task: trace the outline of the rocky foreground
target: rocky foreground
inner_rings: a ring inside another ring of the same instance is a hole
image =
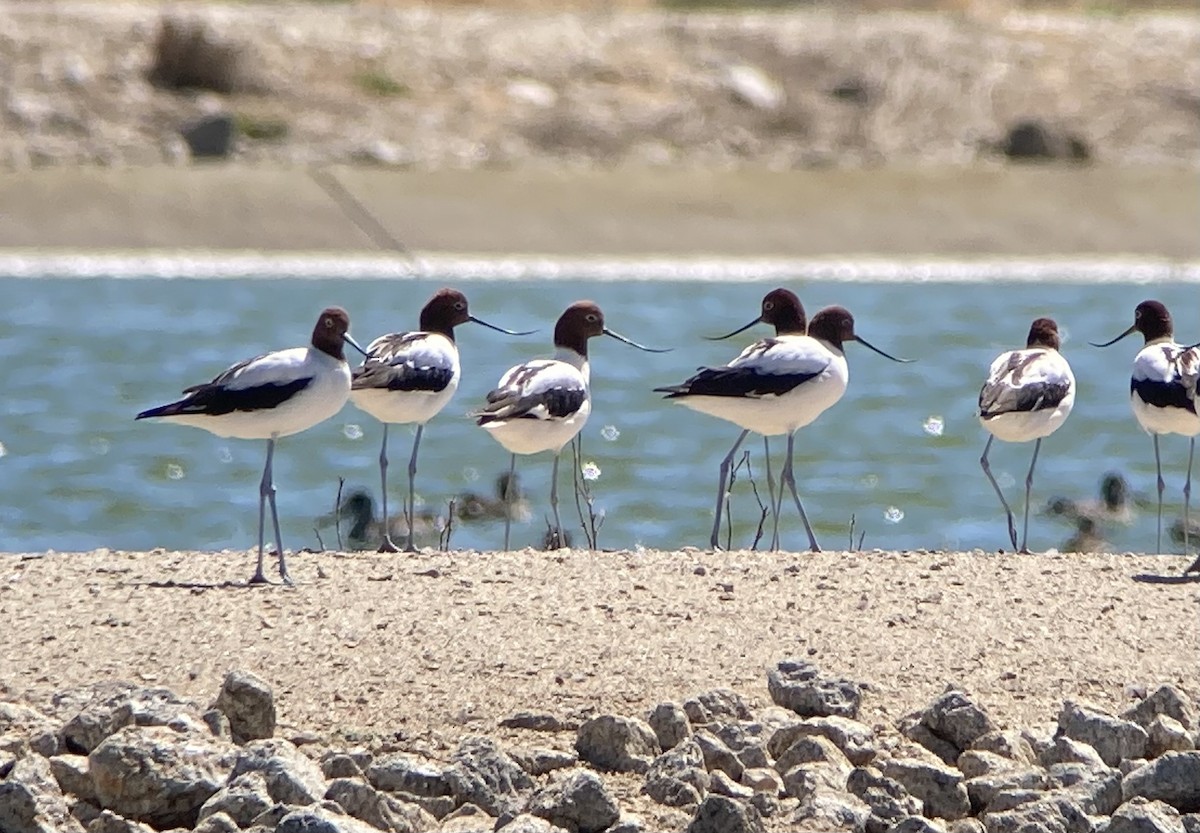
[[[831,9],[741,14],[703,14],[648,10],[553,13],[508,12],[436,5],[393,8],[368,4],[200,4],[102,3],[19,2],[0,5],[0,67],[6,68],[0,100],[0,167],[185,163],[200,155],[271,164],[360,163],[417,168],[654,166],[807,168],[820,166],[959,165],[1011,156],[1127,164],[1194,164],[1200,147],[1200,18],[1193,14],[992,14],[980,3],[959,14],[851,14]]]
[[[277,736],[274,698],[269,684],[245,671],[230,672],[210,706],[188,702],[169,690],[109,681],[58,691],[45,701],[0,700],[0,831],[7,833],[142,833],[148,831],[335,833],[504,831],[508,833],[622,833],[674,829],[698,833],[749,833],[769,830],[858,831],[862,833],[1194,833],[1200,830],[1200,708],[1192,695],[1171,684],[1152,688],[1118,717],[1078,702],[1063,702],[1053,735],[1026,729],[1000,730],[968,693],[953,688],[891,727],[874,728],[858,721],[863,684],[825,676],[808,662],[785,660],[769,671],[767,685],[774,705],[753,712],[739,693],[722,687],[636,714],[599,714],[582,721],[537,711],[514,712],[499,723],[516,744],[487,734],[468,735],[445,761],[402,751],[403,743],[363,746],[304,731]]]

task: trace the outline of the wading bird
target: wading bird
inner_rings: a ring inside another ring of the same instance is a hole
[[[1131,406],[1139,426],[1152,435],[1156,462],[1158,504],[1156,550],[1161,553],[1162,517],[1164,484],[1159,447],[1159,435],[1173,433],[1189,437],[1189,450],[1184,494],[1184,545],[1186,550],[1190,536],[1188,529],[1192,466],[1196,435],[1200,433],[1200,416],[1197,411],[1197,390],[1200,377],[1200,346],[1184,347],[1174,341],[1171,315],[1163,303],[1147,299],[1136,306],[1133,325],[1115,338],[1105,343],[1091,343],[1097,347],[1108,347],[1136,331],[1144,335],[1144,346],[1135,357],[1130,387]],[[1200,560],[1185,571],[1200,568]]]
[[[492,325],[470,314],[466,297],[454,289],[440,289],[421,310],[418,331],[393,333],[378,337],[368,345],[366,359],[353,373],[350,398],[354,405],[372,416],[384,426],[379,460],[383,516],[388,518],[387,485],[387,445],[389,424],[417,424],[408,470],[408,493],[403,513],[407,523],[405,551],[415,551],[413,526],[415,506],[414,486],[418,453],[425,424],[444,408],[456,390],[460,380],[460,362],[454,335],[455,326],[470,322],[510,335],[527,335],[531,332],[516,332]],[[384,527],[379,552],[399,552],[392,539],[390,527]]]
[[[263,583],[265,504],[269,502],[278,551],[280,577],[290,585],[276,506],[276,492],[272,475],[273,457],[276,439],[306,430],[335,415],[344,405],[350,393],[350,372],[343,350],[346,342],[363,352],[349,334],[349,315],[339,307],[329,307],[321,313],[314,328],[310,346],[280,350],[237,363],[209,382],[184,389],[184,399],[139,413],[135,419],[156,418],[201,428],[223,437],[267,440],[267,455],[260,486],[258,553],[257,566],[250,583]]]
[[[550,500],[558,542],[563,541],[557,494],[559,458],[562,448],[576,436],[586,422],[591,410],[588,339],[606,335],[647,352],[666,352],[642,346],[607,328],[602,311],[593,301],[577,301],[567,308],[557,321],[554,333],[555,356],[551,359],[535,359],[510,368],[501,378],[496,389],[487,394],[487,405],[471,415],[510,453],[509,482],[515,477],[516,456],[551,451],[554,455]],[[511,514],[505,514],[504,549],[509,547]]]
[[[1028,521],[1034,469],[1042,440],[1058,429],[1070,413],[1075,399],[1075,380],[1069,365],[1060,353],[1061,342],[1056,322],[1049,318],[1037,318],[1031,325],[1025,348],[1003,353],[992,362],[987,379],[979,392],[979,420],[990,435],[980,460],[982,468],[1005,510],[1010,541],[1014,550],[1027,554]],[[1007,442],[1036,442],[1026,480],[1023,530],[1019,549],[1013,514],[989,466],[988,455],[995,438]]]

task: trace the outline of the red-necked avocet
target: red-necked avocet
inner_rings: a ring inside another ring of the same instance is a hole
[[[470,322],[510,335],[528,335],[532,332],[516,332],[493,325],[470,314],[466,297],[459,291],[446,288],[435,293],[421,311],[418,331],[386,334],[368,344],[366,360],[353,373],[350,398],[354,405],[372,416],[384,426],[379,460],[383,516],[388,517],[387,488],[387,444],[389,424],[417,424],[408,469],[408,495],[403,514],[408,522],[405,551],[415,551],[412,526],[415,508],[414,485],[418,452],[425,424],[444,408],[456,390],[460,379],[459,353],[454,338],[454,327]],[[379,552],[398,552],[389,528],[385,528]]]
[[[1032,322],[1025,348],[1003,353],[993,361],[979,395],[979,420],[990,435],[980,460],[984,472],[1004,507],[1010,540],[1014,550],[1027,553],[1028,524],[1033,473],[1042,440],[1058,429],[1070,414],[1075,398],[1075,380],[1069,365],[1060,353],[1061,342],[1056,322],[1049,318],[1038,318]],[[1019,548],[1013,514],[989,466],[988,456],[994,439],[1010,442],[1036,441],[1026,481],[1023,530]]]
[[[1173,433],[1189,437],[1189,451],[1184,491],[1184,529],[1187,530],[1191,487],[1191,471],[1195,447],[1195,436],[1200,433],[1200,417],[1197,410],[1197,390],[1200,377],[1200,346],[1184,347],[1174,341],[1171,315],[1163,303],[1147,299],[1136,306],[1133,324],[1116,338],[1104,343],[1092,343],[1097,347],[1108,347],[1136,331],[1144,335],[1144,346],[1135,357],[1130,388],[1131,406],[1136,419],[1142,428],[1152,435],[1156,462],[1158,503],[1156,549],[1161,553],[1162,517],[1164,484],[1159,449],[1159,435]],[[1200,559],[1185,571],[1200,569]],[[1185,535],[1185,552],[1188,543]]]
[[[345,342],[362,351],[349,334],[349,315],[339,307],[329,307],[321,313],[314,328],[310,346],[280,350],[237,363],[209,382],[187,388],[181,400],[138,413],[136,419],[157,418],[204,429],[224,438],[267,439],[267,453],[260,488],[258,560],[251,584],[263,582],[265,505],[269,501],[278,551],[280,576],[286,583],[292,583],[286,567],[272,475],[273,454],[277,438],[299,433],[337,414],[349,397],[351,374],[343,352]]]
[[[487,404],[471,415],[477,417],[477,424],[486,430],[510,453],[509,482],[514,483],[516,456],[551,451],[554,455],[550,500],[558,542],[563,540],[558,508],[557,487],[560,452],[582,429],[590,413],[590,375],[588,359],[588,339],[605,334],[646,352],[666,352],[642,346],[607,328],[601,308],[592,301],[578,301],[569,306],[558,319],[554,332],[555,356],[551,359],[535,359],[510,368],[501,378],[496,388],[487,395]],[[509,548],[511,515],[506,513],[504,547]]]
[[[853,316],[844,307],[834,306],[820,310],[808,325],[807,335],[793,334],[764,339],[748,347],[736,359],[723,367],[705,368],[681,384],[655,390],[695,410],[720,418],[765,436],[787,435],[786,459],[781,474],[782,485],[789,489],[808,535],[810,550],[821,551],[797,492],[793,471],[794,432],[808,425],[842,397],[848,384],[848,367],[843,350],[844,342],[855,341],[893,361],[906,362],[879,350],[856,334]],[[773,511],[778,516],[784,493],[781,487]]]

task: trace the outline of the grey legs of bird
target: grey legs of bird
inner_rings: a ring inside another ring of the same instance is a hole
[[[789,489],[800,515],[808,537],[811,551],[816,552],[821,552],[813,531],[799,498],[795,484],[793,467],[794,434],[788,434],[787,449],[785,464],[781,474],[782,481]],[[782,501],[782,487],[780,497]]]
[[[745,429],[739,435],[729,452],[720,464],[719,477],[714,523],[710,539],[710,545],[713,550],[720,550],[719,536],[721,523],[726,504],[726,493],[728,480],[734,456],[749,433],[749,429]]]
[[[552,476],[550,500],[552,512],[554,518],[555,534],[556,542],[560,548],[564,545],[562,527],[558,509],[558,481],[559,465],[561,453],[561,449],[555,455],[552,470]]]
[[[1153,440],[1156,463],[1158,504],[1157,509],[1157,524],[1156,553],[1160,555],[1162,551],[1161,542],[1163,501],[1163,495],[1165,488],[1165,483],[1161,473],[1161,467],[1159,447],[1159,435],[1154,433]]]
[[[1022,541],[1019,552],[1028,554],[1027,542],[1031,491],[1033,479],[1033,474],[1041,444],[1042,438],[1038,438],[1035,444],[1035,448],[1026,480],[1026,490],[1023,523]]]
[[[424,425],[418,424],[408,468],[408,498],[405,512],[407,524],[407,538],[405,552],[414,553],[418,550],[414,545],[414,534],[413,530],[415,515],[415,476],[417,469],[417,458]],[[385,531],[388,525],[386,511],[384,517]]]
[[[391,541],[388,508],[387,470],[388,466],[387,450],[388,434],[388,424],[383,422],[383,435],[379,460],[381,483],[382,509],[382,523],[383,539],[378,551],[392,553],[399,552],[399,548]]]
[[[277,512],[275,490],[273,482],[273,454],[275,446],[275,439],[268,439],[266,460],[260,486],[259,539],[256,571],[250,581],[251,584],[267,583],[263,570],[264,565],[265,509],[269,501],[279,558],[279,568],[281,579],[287,584],[292,584],[292,580],[287,570],[281,533]]]
[[[764,461],[769,497],[769,503],[773,516],[772,540],[770,546],[770,551],[777,551],[779,547],[779,515],[776,498],[776,485],[771,468],[769,444],[769,437],[764,434]]]
[[[980,460],[982,468],[989,481],[993,487],[1006,513],[1009,534],[1011,543],[1014,550],[1018,548],[1015,524],[1013,514],[1002,492],[991,471],[988,459],[990,449],[995,437],[990,435]]]
[[[511,506],[510,499],[510,494],[513,487],[515,473],[516,457],[515,453],[511,455],[508,481],[505,485],[505,498],[507,506]],[[507,551],[509,548],[512,514],[511,510],[505,512],[504,550]]]

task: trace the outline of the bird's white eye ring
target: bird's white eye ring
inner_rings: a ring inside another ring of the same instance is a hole
[[[765,301],[762,308],[766,311],[771,311],[774,307],[774,303],[771,301]]]
[[[460,311],[466,309],[466,305],[463,301],[459,301],[454,304],[455,309]]]
[[[334,320],[330,317],[325,318],[325,326],[328,328],[332,328],[334,325]]]

